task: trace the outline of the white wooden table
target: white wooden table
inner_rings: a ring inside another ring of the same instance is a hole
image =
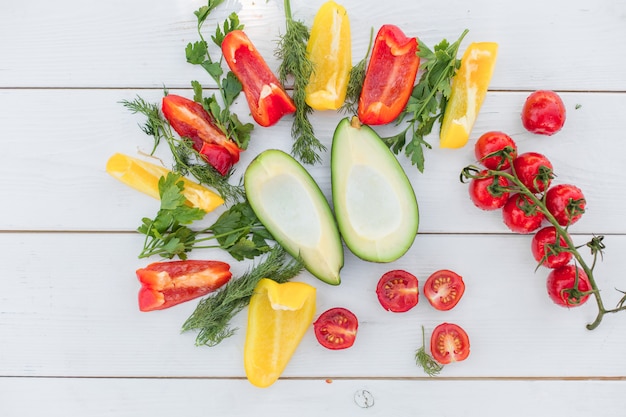
[[[266,390],[253,387],[245,378],[242,361],[245,311],[232,322],[240,331],[216,347],[195,347],[193,333],[180,333],[181,325],[197,305],[194,301],[158,312],[140,313],[135,299],[139,285],[133,272],[148,262],[137,258],[143,238],[135,231],[143,217],[156,214],[158,202],[122,185],[104,172],[105,161],[116,151],[134,155],[151,150],[152,141],[137,128],[143,119],[128,112],[119,102],[139,96],[157,102],[164,87],[190,97],[190,80],[210,84],[204,71],[185,62],[184,45],[197,39],[194,12],[204,1],[148,1],[8,0],[0,2],[0,254],[0,416],[217,416],[234,415],[501,416],[551,415],[555,416],[626,415],[623,396],[626,391],[626,313],[606,316],[599,328],[589,332],[584,325],[596,318],[595,302],[570,310],[556,307],[545,294],[546,269],[535,270],[527,236],[509,233],[498,214],[475,210],[459,177],[460,169],[473,162],[473,141],[486,130],[502,130],[513,136],[521,151],[539,151],[552,159],[558,182],[578,184],[588,200],[588,211],[570,231],[581,245],[594,234],[605,235],[606,252],[595,271],[607,305],[612,306],[621,298],[614,288],[626,289],[625,155],[626,83],[626,4],[615,0],[494,2],[486,0],[428,2],[344,0],[351,20],[355,63],[365,52],[370,28],[392,22],[432,46],[444,38],[453,41],[468,27],[461,51],[472,41],[496,41],[500,46],[496,71],[469,145],[459,150],[441,150],[433,134],[423,175],[400,156],[415,189],[421,209],[420,231],[409,254],[390,265],[367,264],[347,253],[342,285],[332,288],[303,273],[298,279],[318,287],[318,313],[336,305],[351,309],[361,320],[356,345],[342,352],[322,349],[310,329],[280,380]],[[373,293],[379,276],[393,267],[411,271],[423,282],[431,272],[447,267],[464,276],[468,288],[462,302],[450,312],[435,312],[423,297],[417,307],[404,315],[384,312]],[[468,331],[473,349],[467,361],[447,366],[437,378],[428,378],[413,360],[421,341],[421,325],[429,331],[444,320],[458,323]],[[235,9],[252,40],[275,69],[274,44],[284,27],[282,1],[227,1],[205,26],[210,29]],[[556,89],[566,103],[568,117],[564,130],[552,137],[538,137],[523,130],[519,114],[526,96],[535,89]],[[291,148],[289,117],[273,128],[256,128],[249,150],[243,153],[236,176],[264,148]],[[327,146],[341,113],[316,113],[312,119],[318,135]],[[309,24],[322,1],[291,1],[295,17]],[[329,192],[328,154],[321,165],[309,168],[325,192]],[[236,275],[247,268],[217,251],[199,252],[192,257],[229,260]],[[242,95],[234,109],[246,121],[251,121]],[[374,402],[363,408],[363,392]]]

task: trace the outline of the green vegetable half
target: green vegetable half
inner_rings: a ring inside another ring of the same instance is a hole
[[[301,259],[308,271],[321,280],[336,286],[341,282],[339,273],[344,261],[343,247],[338,229],[328,202],[317,184],[301,164],[288,154],[279,150],[266,150],[257,156],[249,165],[244,176],[244,186],[250,205],[259,219],[280,245],[293,256]]]
[[[348,248],[357,256],[367,261],[380,262],[390,262],[402,257],[411,246],[417,234],[419,219],[417,201],[411,184],[395,156],[384,143],[375,131],[366,125],[361,125],[356,117],[351,120],[347,118],[340,121],[334,133],[331,154],[332,195],[335,213],[340,232]]]

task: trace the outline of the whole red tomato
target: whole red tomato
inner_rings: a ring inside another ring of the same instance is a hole
[[[591,285],[585,272],[580,268],[572,264],[568,264],[559,268],[552,270],[548,276],[547,281],[547,292],[552,301],[558,305],[565,307],[575,307],[583,304],[589,299],[589,294],[583,294],[591,290]],[[577,290],[572,291],[575,286],[576,279],[578,279]]]
[[[557,232],[554,226],[548,226],[538,231],[533,237],[531,244],[531,251],[536,261],[548,268],[557,268],[569,263],[573,256],[571,252],[561,250],[560,247],[564,248],[568,247],[565,240],[561,235],[558,246],[556,243]]]
[[[538,90],[529,95],[526,100],[522,110],[521,117],[523,126],[530,132],[537,134],[548,135],[552,135],[560,131],[565,122],[566,116],[566,109],[559,95],[553,91],[545,90]]]
[[[539,193],[544,191],[549,187],[553,177],[553,166],[545,155],[535,152],[526,152],[518,156],[513,162],[513,166],[514,172],[522,184],[528,188],[533,193]]]
[[[475,153],[476,159],[484,165],[487,169],[496,170],[505,170],[511,167],[509,160],[500,155],[493,155],[494,153],[504,151],[508,146],[508,150],[511,157],[513,160],[517,155],[517,146],[511,137],[504,133],[499,131],[489,131],[480,136],[475,145]]]
[[[543,213],[527,196],[520,194],[513,194],[507,201],[502,210],[503,221],[511,231],[522,234],[528,234],[538,229],[541,225],[545,217]]]
[[[510,182],[505,178],[501,176],[489,176],[486,169],[479,173],[480,177],[474,178],[470,181],[469,188],[469,192],[470,198],[475,206],[483,210],[495,210],[503,207],[510,196],[507,188]]]
[[[549,188],[546,194],[546,207],[550,213],[554,216],[560,225],[565,226],[573,224],[579,220],[585,211],[586,201],[582,192],[578,187],[570,184],[560,184],[553,187]]]

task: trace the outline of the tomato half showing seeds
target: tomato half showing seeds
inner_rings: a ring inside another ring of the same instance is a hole
[[[585,211],[586,201],[582,192],[578,187],[570,184],[560,184],[548,189],[546,196],[546,207],[550,213],[554,216],[560,225],[565,226],[573,224],[579,220]]]
[[[419,295],[418,280],[415,276],[408,272],[403,270],[393,270],[383,274],[379,281],[376,290],[377,297],[382,307],[386,310],[393,312],[405,312],[411,309],[417,305],[419,300]]]
[[[543,213],[526,195],[519,194],[515,194],[511,196],[502,209],[502,215],[504,223],[511,231],[522,234],[528,234],[538,229],[541,225],[545,217]]]
[[[336,350],[345,349],[351,347],[354,343],[358,328],[358,321],[356,316],[350,311],[344,308],[336,307],[323,312],[314,323],[314,333],[319,343],[327,349]]]
[[[565,240],[561,235],[559,238],[559,243],[557,246],[556,241],[557,233],[555,227],[551,226],[547,226],[538,231],[533,237],[531,243],[531,251],[536,261],[545,267],[554,269],[560,267],[569,263],[573,256],[571,252],[562,250],[562,248],[567,248],[567,244]]]
[[[503,207],[509,199],[510,194],[508,191],[509,182],[505,177],[499,176],[489,176],[486,169],[479,173],[482,177],[473,178],[470,182],[468,191],[471,200],[475,206],[483,210],[496,210]]]
[[[465,360],[469,356],[470,350],[470,342],[467,333],[458,325],[451,323],[443,323],[434,328],[431,338],[431,354],[436,361],[444,365]]]
[[[489,131],[480,136],[475,145],[475,155],[478,161],[484,165],[487,169],[496,170],[505,170],[510,168],[510,161],[504,156],[508,153],[513,160],[517,157],[517,146],[511,137],[504,133],[499,131]]]
[[[535,152],[528,152],[520,155],[513,161],[513,167],[515,174],[523,185],[527,187],[532,193],[539,193],[548,189],[553,178],[553,166],[546,156]]]
[[[591,290],[591,285],[585,272],[580,268],[572,264],[568,264],[559,268],[552,270],[548,276],[547,281],[547,291],[549,296],[555,304],[565,307],[575,307],[583,304],[589,299],[589,294],[584,294]],[[574,285],[578,279],[577,285]]]
[[[522,110],[521,117],[523,126],[530,132],[537,134],[548,135],[552,135],[560,131],[565,122],[566,116],[566,109],[563,102],[558,94],[553,91],[547,90],[539,90],[530,94],[526,100]]]
[[[424,294],[432,306],[436,309],[442,311],[446,311],[452,309],[459,302],[465,291],[465,285],[461,276],[454,272],[449,270],[439,270],[430,275],[426,281],[424,287]]]

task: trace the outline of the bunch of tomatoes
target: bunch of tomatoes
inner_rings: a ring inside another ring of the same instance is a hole
[[[585,270],[571,262],[577,250],[567,231],[569,227],[578,221],[585,211],[586,201],[581,189],[571,184],[552,185],[554,176],[552,163],[545,155],[535,152],[518,153],[517,145],[506,133],[492,130],[482,135],[475,144],[475,155],[482,167],[467,167],[462,174],[463,179],[469,179],[469,195],[474,205],[483,210],[501,210],[503,222],[511,231],[522,234],[535,233],[532,239],[531,251],[538,264],[551,270],[547,279],[547,291],[550,298],[558,305],[569,307],[578,306],[586,302],[593,290]],[[559,132],[565,120],[565,107],[556,93],[549,91],[538,91],[529,96],[522,112],[522,124],[533,133],[549,135]]]

